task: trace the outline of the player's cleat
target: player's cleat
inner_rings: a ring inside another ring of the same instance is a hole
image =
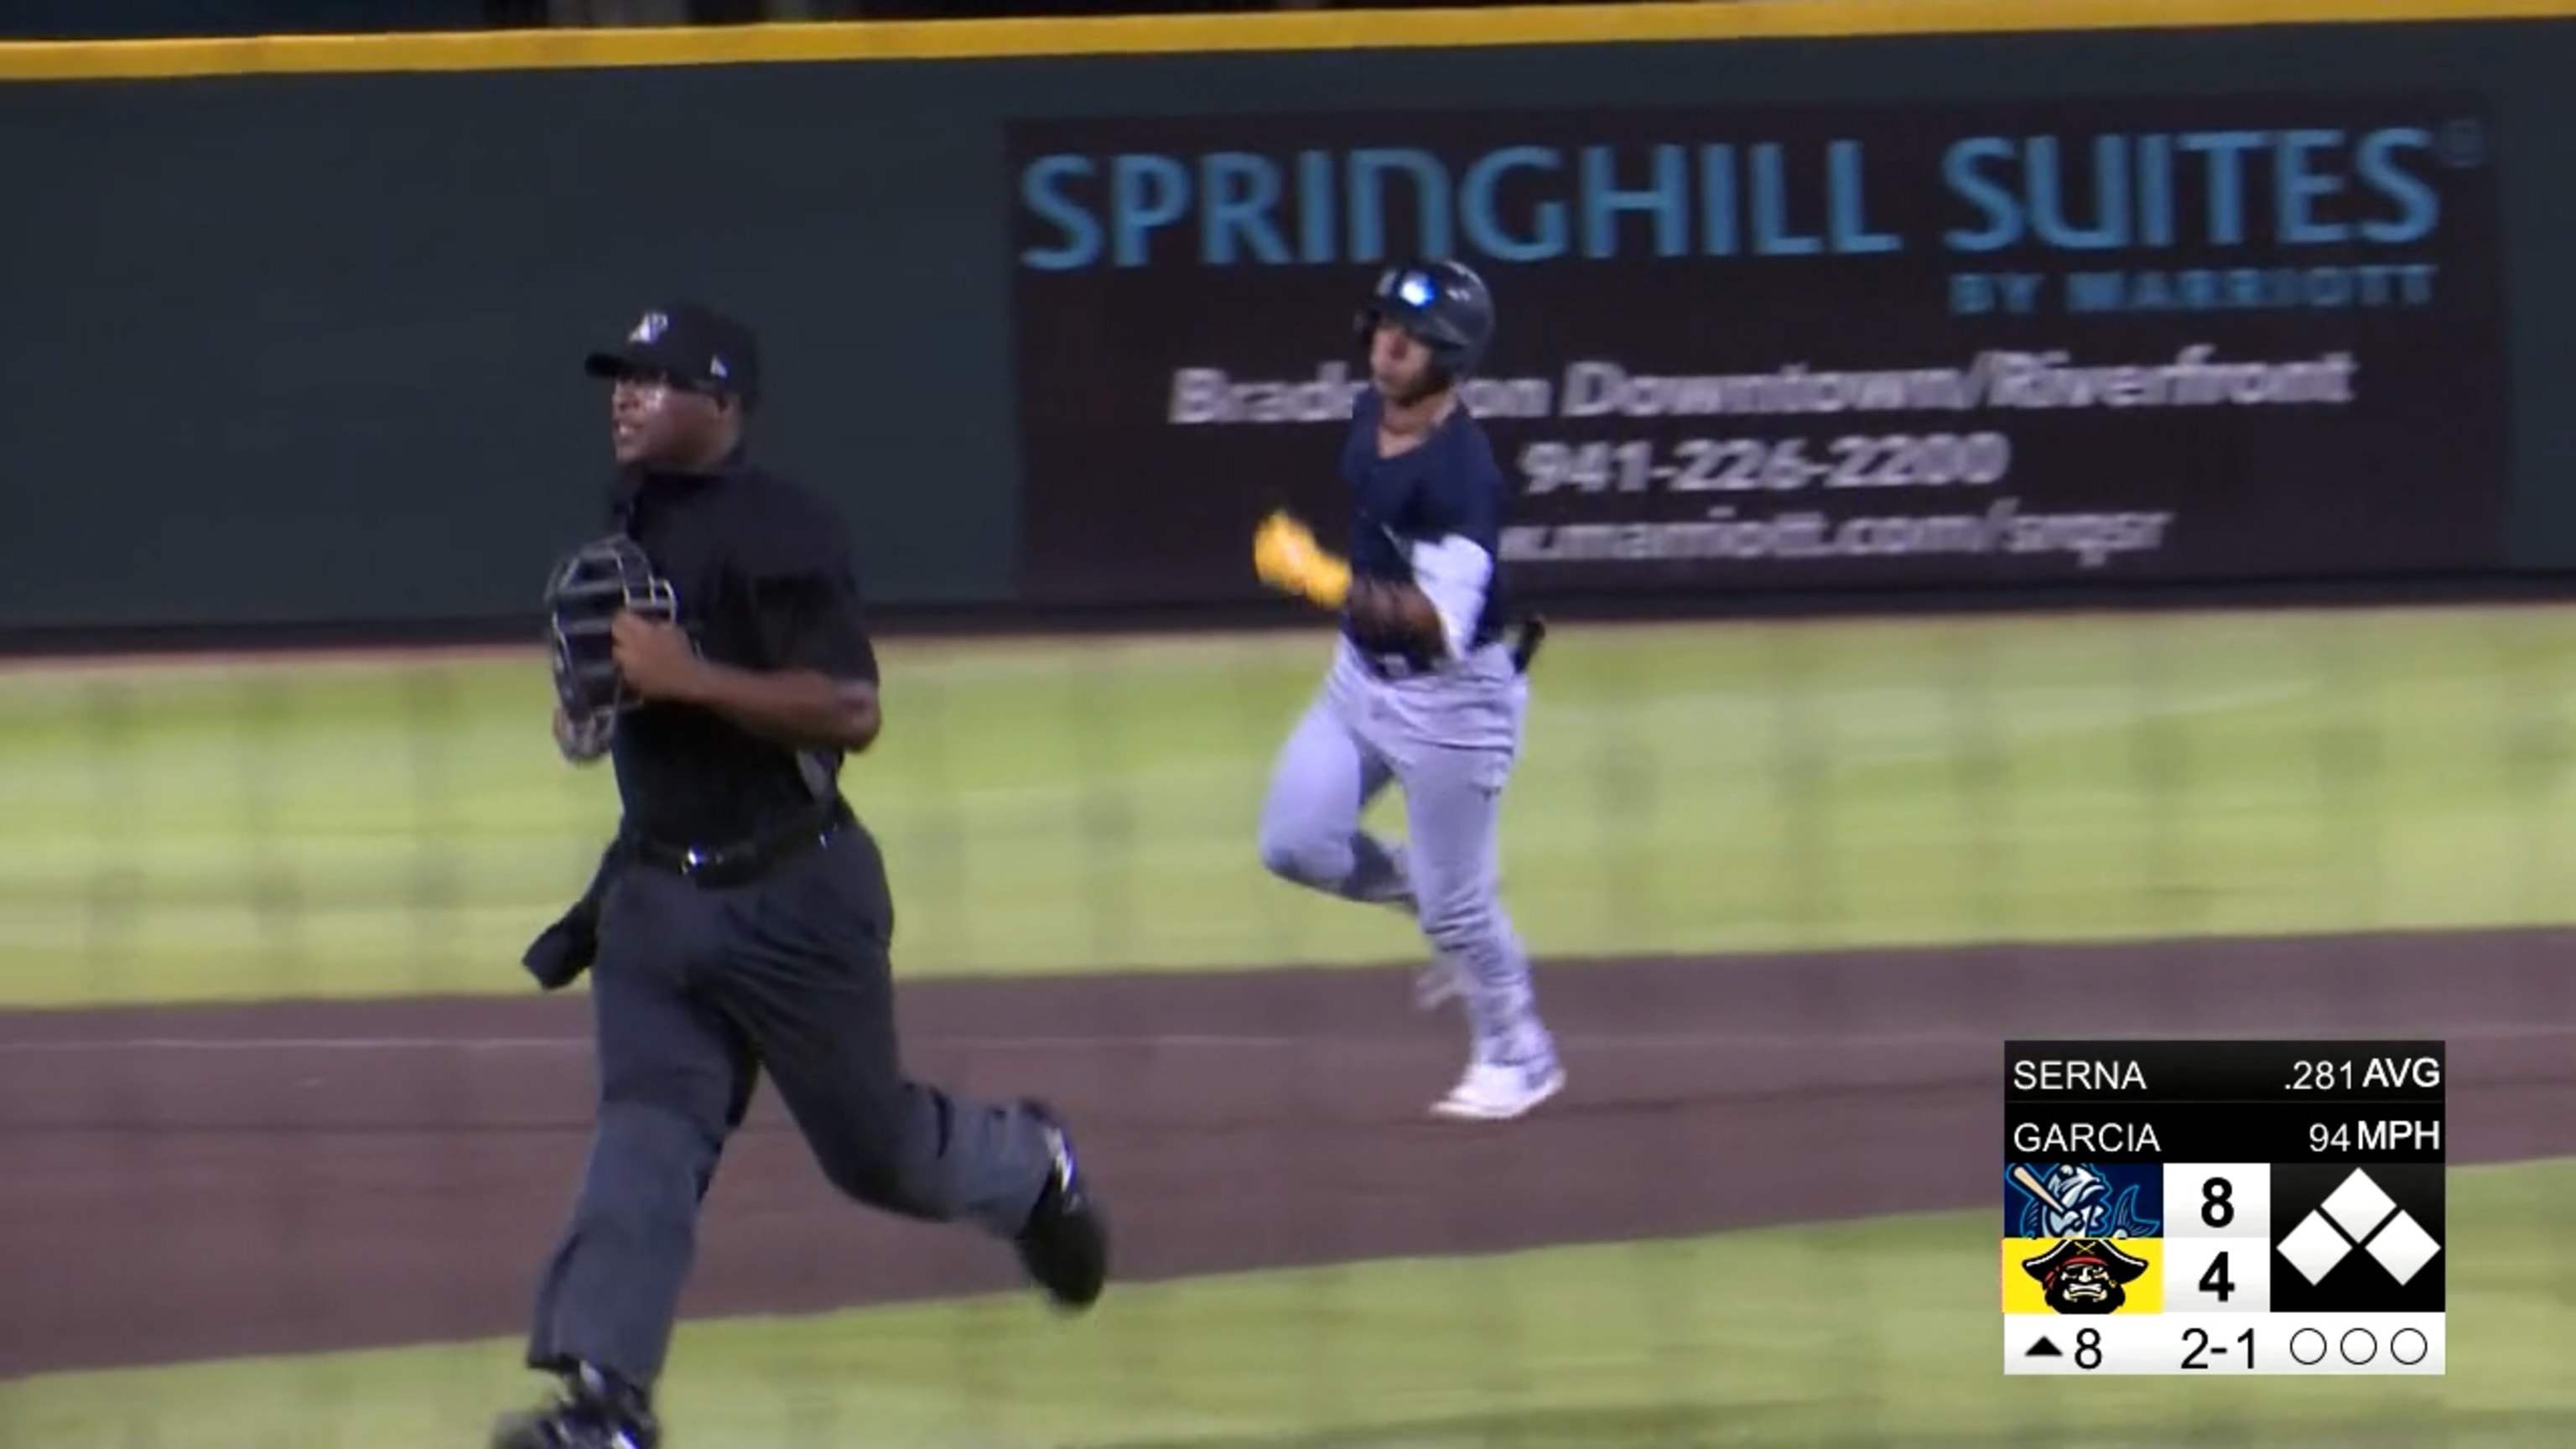
[[[1473,1062],[1449,1093],[1432,1106],[1433,1115],[1452,1120],[1505,1121],[1518,1119],[1563,1090],[1567,1075],[1553,1053],[1523,1063]]]
[[[1028,1222],[1014,1242],[1023,1267],[1058,1307],[1073,1311],[1088,1309],[1102,1294],[1107,1276],[1108,1248],[1105,1219],[1080,1170],[1070,1136],[1053,1112],[1042,1103],[1028,1100],[1022,1106],[1043,1125],[1053,1159],[1051,1172]]]
[[[566,1375],[558,1400],[538,1409],[507,1415],[494,1426],[489,1449],[657,1449],[660,1430],[641,1393],[613,1382],[596,1370],[583,1366]]]

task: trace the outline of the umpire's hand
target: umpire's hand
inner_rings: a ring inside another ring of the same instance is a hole
[[[644,618],[630,611],[621,611],[612,622],[613,658],[621,679],[638,696],[647,700],[685,700],[694,696],[706,673],[706,662],[697,652],[688,634],[675,624]]]

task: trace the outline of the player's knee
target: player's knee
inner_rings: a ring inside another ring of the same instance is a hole
[[[1270,873],[1297,884],[1320,887],[1331,885],[1348,875],[1352,865],[1348,840],[1265,825],[1259,845],[1262,862]]]
[[[714,1159],[731,1131],[722,1114],[723,1101],[712,1093],[696,1090],[684,1078],[630,1075],[613,1083],[615,1089],[605,1094],[598,1110],[596,1130],[599,1138],[668,1158],[696,1162]]]
[[[621,1101],[605,1104],[599,1115],[586,1165],[578,1212],[586,1220],[604,1217],[630,1222],[688,1221],[716,1166],[722,1141],[680,1113],[656,1104]]]

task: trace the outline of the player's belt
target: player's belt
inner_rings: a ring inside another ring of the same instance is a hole
[[[1547,635],[1547,624],[1543,617],[1531,615],[1517,620],[1509,629],[1496,636],[1477,640],[1472,647],[1477,651],[1508,642],[1515,673],[1526,674]],[[1439,663],[1427,663],[1401,653],[1372,651],[1360,647],[1354,651],[1364,670],[1378,678],[1391,681],[1420,677],[1440,672],[1446,665]]]
[[[695,845],[658,841],[632,835],[622,836],[617,848],[626,860],[676,874],[708,888],[739,884],[758,878],[783,863],[821,846],[855,820],[846,803],[837,798],[802,809],[788,820],[753,837],[718,845]]]
[[[1399,653],[1356,650],[1356,657],[1364,671],[1379,680],[1396,681],[1425,677],[1439,672],[1439,666]]]

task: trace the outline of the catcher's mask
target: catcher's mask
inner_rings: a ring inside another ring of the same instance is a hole
[[[662,622],[677,623],[679,606],[675,588],[657,573],[639,545],[623,534],[614,534],[576,548],[555,566],[546,589],[550,671],[568,726],[561,748],[570,759],[593,759],[606,752],[618,717],[642,702],[624,683],[613,658],[612,624],[621,611]]]

